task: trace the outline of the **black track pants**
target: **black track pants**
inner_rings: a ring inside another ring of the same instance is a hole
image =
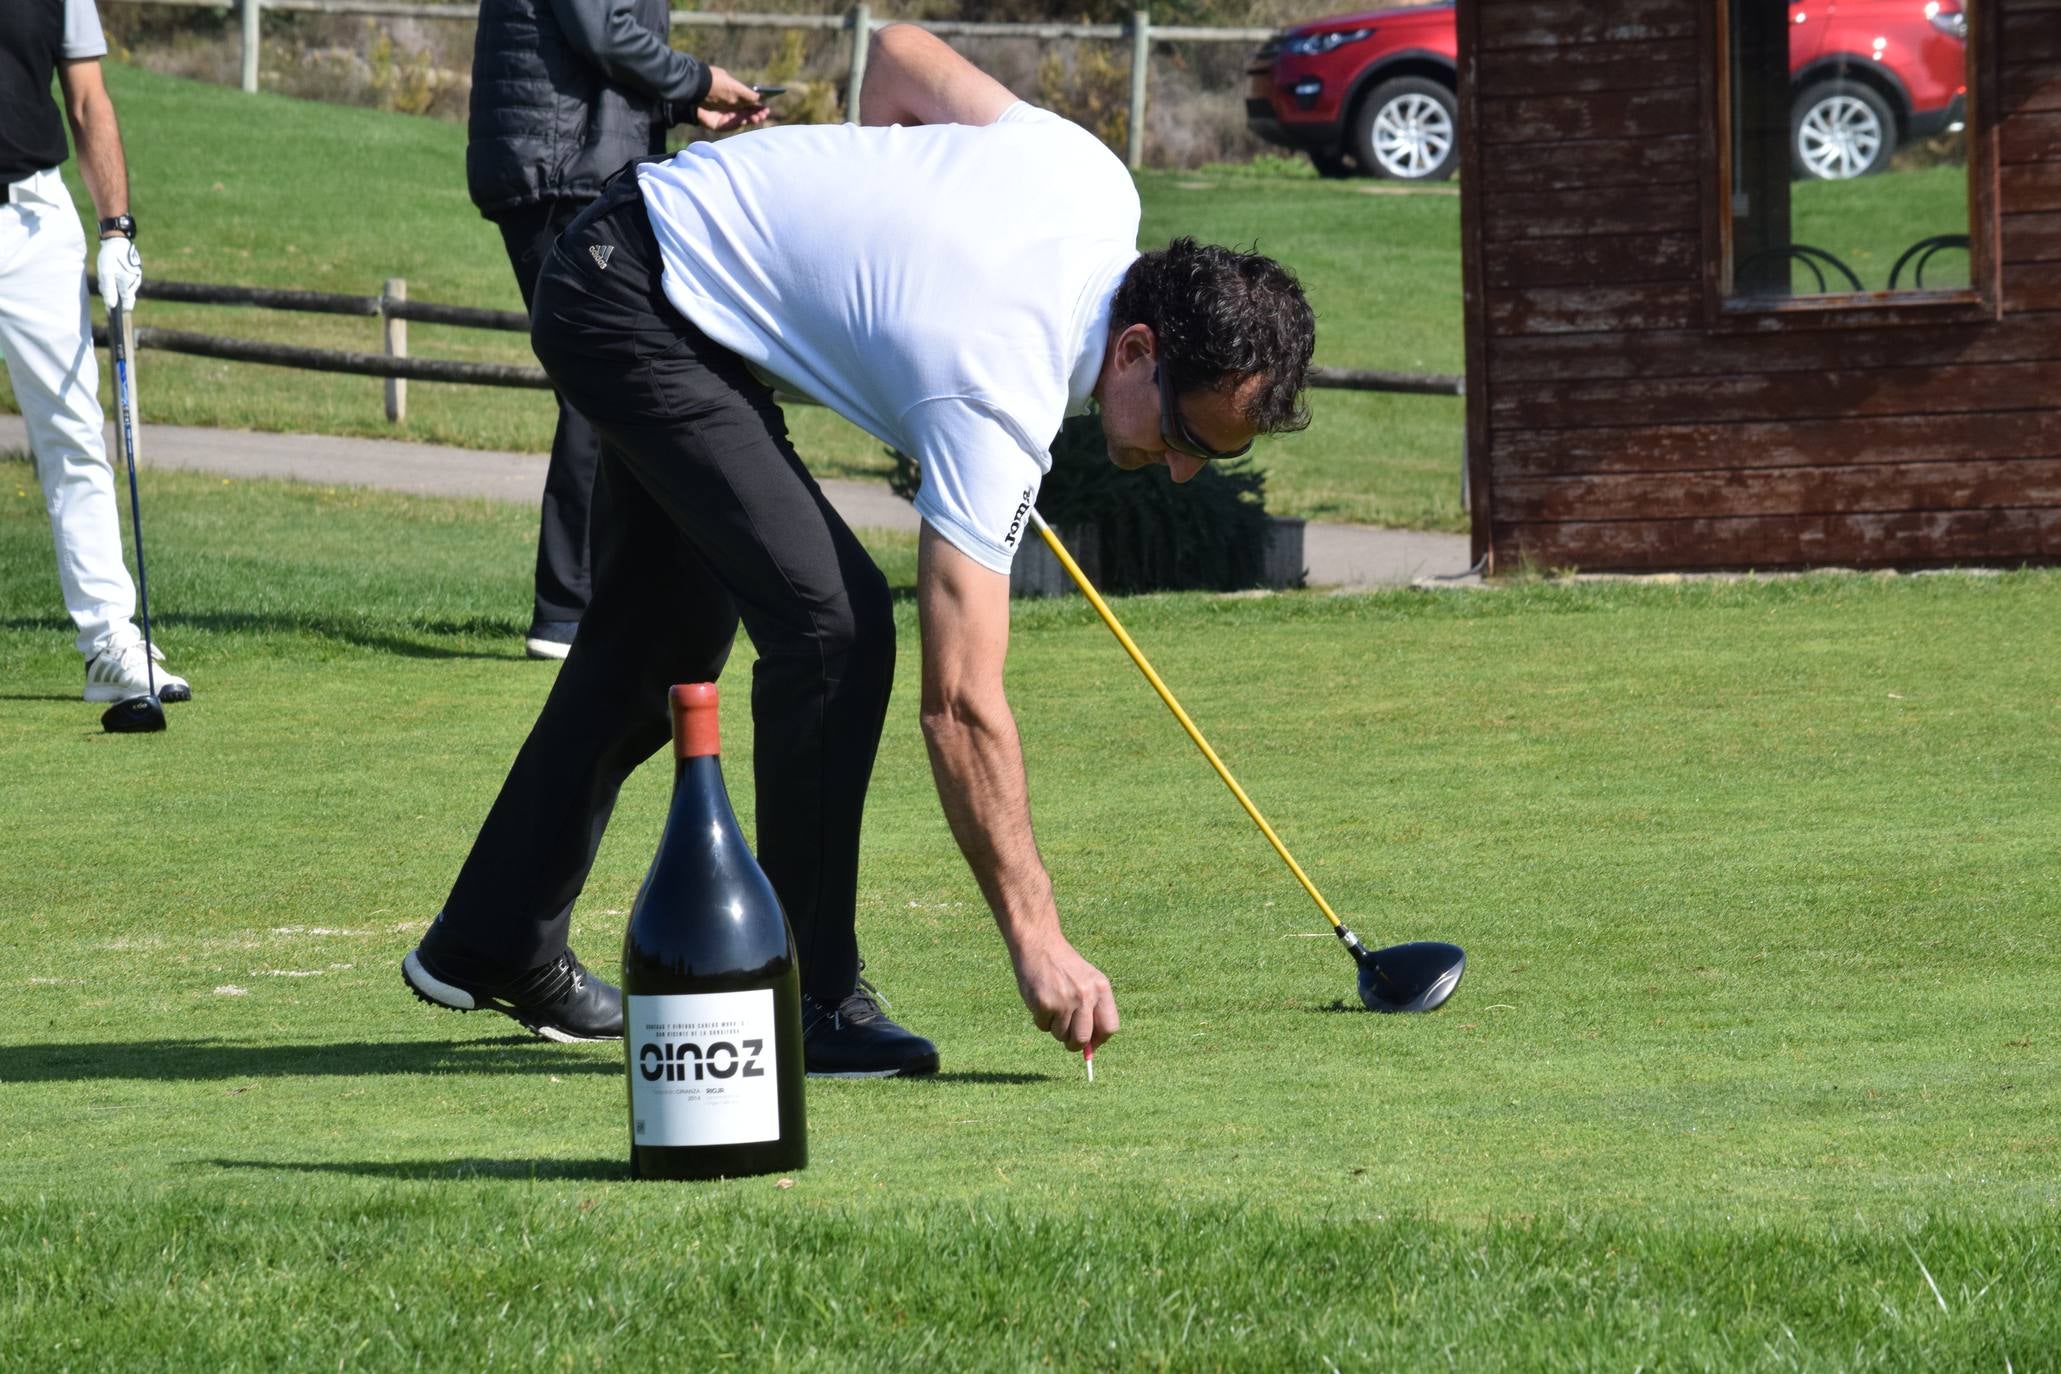
[[[894,654],[891,603],[884,578],[799,461],[772,393],[741,362],[683,319],[662,296],[659,253],[632,176],[624,175],[562,234],[539,279],[532,321],[535,351],[565,398],[591,421],[604,439],[593,514],[593,597],[572,650],[459,875],[438,938],[453,953],[503,971],[535,966],[563,950],[571,906],[585,881],[623,778],[670,739],[665,690],[673,683],[714,679],[726,661],[740,619],[759,653],[752,684],[758,855],[796,933],[804,992],[834,1004],[853,989],[859,963],[853,926],[862,810],[890,692]]]
[[[582,620],[591,593],[590,508],[601,442],[590,424],[561,395],[541,506],[535,576],[533,619],[542,623]],[[512,209],[496,219],[527,310],[533,306],[536,281],[560,232],[589,201],[554,200]]]

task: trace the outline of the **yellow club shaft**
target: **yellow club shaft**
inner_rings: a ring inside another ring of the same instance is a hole
[[[1043,540],[1171,712],[1334,929],[1342,927],[1342,922],[1185,712],[1044,519],[1034,508],[1030,515]]]

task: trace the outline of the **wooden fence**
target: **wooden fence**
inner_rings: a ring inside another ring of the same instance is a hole
[[[137,347],[216,359],[385,378],[387,419],[398,423],[406,418],[406,381],[415,380],[548,390],[550,381],[539,367],[415,357],[408,355],[407,322],[528,333],[530,320],[521,312],[449,305],[407,299],[405,279],[388,279],[381,294],[371,296],[146,279],[139,291],[140,298],[194,304],[242,306],[381,319],[385,346],[380,354],[322,349],[145,326],[136,329]],[[1317,388],[1444,396],[1464,395],[1464,379],[1456,375],[1313,367],[1308,384]],[[105,346],[105,331],[96,325],[95,342]],[[89,273],[88,289],[97,294],[98,284]],[[785,397],[811,404],[806,397]]]
[[[1261,43],[1276,31],[1270,28],[1154,25],[1148,9],[1139,8],[1125,24],[997,23],[966,21],[920,21],[922,27],[941,36],[1019,37],[1046,40],[1069,39],[1129,42],[1131,50],[1127,162],[1134,170],[1142,165],[1148,78],[1152,41]],[[241,22],[241,86],[246,93],[258,90],[260,54],[259,27],[262,11],[477,22],[476,4],[406,3],[401,0],[100,0],[107,3],[238,11]],[[671,27],[842,31],[850,34],[845,101],[846,118],[856,122],[870,34],[895,20],[875,17],[866,3],[858,3],[842,14],[778,14],[672,11]]]

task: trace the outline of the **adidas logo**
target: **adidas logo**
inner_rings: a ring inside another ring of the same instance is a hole
[[[593,245],[589,247],[589,252],[599,269],[605,270],[613,251],[613,247],[609,245]]]

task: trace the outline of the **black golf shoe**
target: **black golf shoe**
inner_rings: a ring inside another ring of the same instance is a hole
[[[895,1023],[883,1013],[876,989],[862,977],[856,989],[833,1007],[804,993],[801,999],[805,1068],[809,1076],[851,1078],[904,1076],[911,1077],[936,1073],[940,1063],[935,1044]]]
[[[509,978],[475,977],[442,966],[420,945],[402,961],[403,980],[420,1001],[461,1012],[482,1009],[504,1012],[540,1038],[562,1043],[617,1040],[623,1036],[622,997],[618,988],[592,975],[569,949],[550,963]]]

